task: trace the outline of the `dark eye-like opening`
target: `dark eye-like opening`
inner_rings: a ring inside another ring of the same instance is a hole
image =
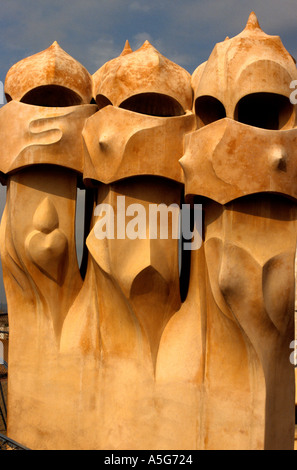
[[[22,103],[38,106],[49,107],[63,107],[74,106],[82,104],[82,100],[80,96],[73,91],[66,88],[62,86],[54,85],[44,85],[36,88],[25,94],[21,100]]]
[[[197,98],[195,104],[195,112],[197,116],[198,122],[198,127],[202,127],[224,118],[226,117],[226,111],[224,105],[217,99],[211,96],[202,96]]]
[[[169,117],[180,116],[185,114],[184,110],[180,103],[173,98],[166,95],[155,93],[143,93],[131,97],[121,103],[120,108],[135,112],[152,116],[165,117]]]
[[[109,105],[112,105],[111,101],[105,96],[104,95],[98,94],[96,97],[96,102],[98,106],[99,110]]]
[[[9,103],[11,100],[12,102],[12,100],[11,96],[7,93],[5,93],[5,95],[7,103]]]
[[[181,301],[183,302],[186,300],[188,292],[190,280],[191,258],[191,250],[184,250],[184,243],[188,243],[190,241],[184,239],[182,231],[182,225],[180,228],[179,257],[179,263],[180,285],[180,293]],[[188,221],[189,225],[189,231],[193,233],[194,227],[194,212],[192,208],[190,210],[190,216]],[[182,194],[181,202],[181,206],[186,203],[184,194]],[[182,210],[181,215],[182,217]]]
[[[89,188],[84,188],[83,186],[77,189],[77,193],[76,218],[75,224],[76,230],[76,248],[78,263],[80,267],[80,272],[83,279],[84,279],[86,274],[89,254],[87,248],[86,241],[87,237],[90,232],[90,229],[94,205],[94,198],[95,194],[94,190]]]
[[[255,93],[244,97],[237,104],[235,112],[235,119],[242,123],[256,127],[271,130],[279,130],[285,128],[288,124],[293,115],[294,108],[288,97],[272,93]]]

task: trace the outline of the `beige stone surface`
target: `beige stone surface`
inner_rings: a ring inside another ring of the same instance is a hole
[[[183,173],[179,161],[183,153],[183,143],[184,135],[195,129],[196,120],[194,115],[190,112],[183,116],[177,117],[167,117],[145,116],[138,113],[110,106],[109,105],[95,114],[92,119],[88,119],[83,131],[85,145],[84,176],[85,181],[93,179],[107,184],[128,177],[144,175],[160,176],[183,183]]]
[[[8,100],[22,101],[31,104],[36,104],[32,100],[40,100],[40,105],[61,106],[83,104],[90,104],[92,97],[92,79],[89,73],[85,68],[62,49],[56,41],[49,48],[30,57],[23,59],[11,67],[7,74],[5,82],[5,93]]]
[[[285,48],[279,36],[270,36],[263,32],[254,13],[250,17],[245,29],[237,36],[217,44],[211,54],[207,62],[197,68],[192,77],[195,105],[200,126],[205,125],[203,114],[204,108],[203,96],[212,98],[208,111],[212,111],[215,117],[215,111],[222,110],[228,118],[238,120],[238,103],[248,95],[259,93],[274,94],[289,98],[292,91],[290,87],[292,81],[297,79],[296,65],[293,58]],[[281,107],[280,129],[293,126],[296,118],[295,108],[287,102],[287,106]],[[261,115],[263,109],[255,106],[252,113],[255,120]]]
[[[31,449],[56,449],[161,450],[294,449],[295,370],[289,360],[291,342],[294,338],[295,260],[297,233],[295,107],[289,102],[290,82],[297,78],[295,64],[278,37],[265,35],[253,13],[242,33],[215,46],[209,60],[194,72],[192,79],[186,71],[163,56],[148,42],[134,53],[127,42],[122,55],[104,65],[93,77],[55,43],[47,50],[17,64],[7,73],[6,92],[12,99],[0,112],[1,153],[0,170],[7,183],[7,200],[0,231],[0,245],[10,324],[8,435]],[[201,248],[184,254],[181,275],[179,268],[180,242],[170,227],[167,237],[161,238],[161,215],[155,224],[150,215],[151,205],[172,209],[171,220],[185,198],[186,202],[203,204],[203,242]],[[77,260],[75,237],[76,190],[83,181],[88,188],[86,224],[87,274],[82,278]],[[114,232],[109,238],[97,236],[101,226]],[[104,219],[107,211],[114,215],[113,222]],[[92,94],[98,105],[89,105]],[[157,236],[148,237],[157,226]]]
[[[281,131],[262,129],[258,128],[225,118],[201,128],[194,132],[187,135],[185,139],[185,153],[180,162],[183,168],[185,177],[185,187],[187,194],[198,194],[224,204],[243,196],[265,192],[284,194],[296,198],[297,194],[296,176],[297,168],[297,154],[296,150],[297,138],[297,129]]]
[[[206,330],[206,348],[209,361],[206,365],[210,398],[218,376],[212,373],[216,366],[209,360],[217,355],[223,357],[223,351],[217,352],[215,346],[224,332],[218,320],[233,322],[232,344],[242,359],[241,377],[253,377],[254,381],[244,380],[249,387],[245,403],[252,399],[250,414],[255,420],[252,435],[261,449],[293,448],[294,424],[294,370],[288,359],[288,346],[294,338],[295,277],[294,272],[296,241],[296,203],[282,196],[295,197],[294,161],[295,157],[295,109],[289,102],[290,84],[296,76],[295,64],[278,39],[263,33],[253,13],[243,33],[216,46],[208,61],[194,73],[193,80],[198,130],[185,138],[185,155],[181,160],[185,175],[185,190],[188,195],[199,195],[209,198],[204,201],[205,223],[205,240],[203,248],[205,255],[205,265],[200,264],[201,276],[207,279],[203,289]],[[211,407],[213,413],[209,426],[210,447],[215,448],[215,440],[211,440],[212,430],[219,430],[217,419],[220,413],[214,400]],[[269,105],[275,114],[275,120],[261,112],[264,92],[266,103],[270,92],[271,103],[285,102],[284,106]],[[233,355],[228,364],[228,373],[222,374],[225,381],[238,375],[236,363]],[[220,386],[214,398],[223,404],[219,398],[224,388]],[[222,350],[228,350],[229,337],[223,343]],[[224,439],[227,434],[224,427],[222,445],[228,445]],[[228,410],[234,409],[231,402],[224,407]],[[239,391],[240,386],[228,387]],[[230,418],[235,423],[235,413]],[[242,386],[242,399],[245,390]]]
[[[187,111],[192,109],[192,100],[191,77],[189,73],[181,67],[165,57],[158,51],[147,41],[146,41],[141,48],[134,52],[126,46],[123,52],[119,57],[108,62],[93,75],[93,94],[100,108],[107,101],[112,105],[126,108],[127,109],[141,103],[144,110],[147,105],[151,110],[144,114],[168,115],[168,106],[170,115],[180,115]],[[144,98],[144,101],[140,101],[131,100],[132,97]]]
[[[30,165],[47,164],[65,167],[83,174],[83,144],[81,135],[86,119],[97,111],[96,105],[88,105],[64,107],[44,107],[26,104],[15,101],[11,101],[0,110],[0,152],[1,156],[0,165],[0,171],[6,174],[12,173]],[[10,138],[6,139],[9,134]]]

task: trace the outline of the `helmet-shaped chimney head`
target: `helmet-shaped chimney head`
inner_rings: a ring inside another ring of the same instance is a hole
[[[261,102],[261,108],[266,107],[268,115],[271,102],[279,109],[279,113],[284,115],[278,128],[283,128],[291,120],[289,115],[294,113],[289,99],[292,92],[290,86],[292,81],[297,79],[297,72],[294,60],[286,49],[278,36],[270,36],[262,31],[255,13],[252,13],[244,30],[237,36],[217,44],[207,62],[196,69],[192,77],[192,84],[194,92],[195,108],[201,124],[207,124],[213,120],[222,118],[227,116],[232,119],[237,119],[241,109],[249,109],[250,114],[254,107],[254,113],[257,113],[256,104]]]
[[[163,96],[165,101],[171,100],[172,111],[171,115],[182,114],[192,108],[192,99],[191,78],[189,73],[181,67],[160,54],[147,40],[141,48],[133,52],[127,42],[122,54],[118,58],[114,59],[107,63],[93,75],[94,91],[94,97],[100,107],[100,102],[110,103],[115,106],[137,111],[137,106],[134,101],[135,96],[154,101],[155,94],[158,98],[158,102],[162,101]],[[152,109],[148,114],[159,114]]]
[[[8,101],[13,100],[25,102],[25,103],[49,106],[54,105],[61,106],[65,105],[90,104],[92,97],[92,78],[88,71],[82,65],[63,50],[56,41],[49,48],[43,51],[22,60],[11,67],[7,74],[5,82],[5,93]]]

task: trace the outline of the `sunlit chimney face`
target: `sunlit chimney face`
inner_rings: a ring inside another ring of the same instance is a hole
[[[5,93],[8,102],[12,100],[19,101],[31,105],[47,107],[65,107],[91,103],[92,97],[92,78],[88,71],[78,62],[63,50],[56,41],[49,48],[43,51],[22,60],[17,63],[8,71],[5,82]]]
[[[278,36],[270,36],[263,32],[254,13],[252,13],[244,30],[237,36],[216,45],[208,61],[197,68],[192,77],[192,84],[194,92],[194,108],[197,118],[197,128],[203,127],[226,117],[247,125],[268,130],[285,130],[295,128],[295,107],[290,101],[291,90],[290,85],[297,77],[296,65],[291,55],[287,52]]]
[[[191,78],[188,72],[159,53],[147,40],[141,48],[133,52],[128,42],[120,56],[108,62],[93,75],[93,95],[100,109],[110,104],[130,111],[150,116],[169,117],[180,116],[192,109],[192,99]]]

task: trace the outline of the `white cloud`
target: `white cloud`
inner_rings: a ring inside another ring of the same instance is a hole
[[[293,31],[296,27],[296,0],[251,0],[247,2],[243,0],[174,0],[152,1],[134,0],[63,0],[25,0],[8,0],[1,5],[1,20],[0,39],[2,47],[2,57],[8,57],[6,69],[15,61],[46,48],[55,40],[70,54],[93,72],[103,63],[121,52],[125,39],[131,39],[132,48],[138,48],[147,39],[163,53],[182,65],[192,69],[207,58],[205,55],[210,53],[216,42],[222,41],[227,35],[232,36],[239,33],[244,27],[251,10],[255,10],[263,29],[270,34],[285,34],[289,29]],[[287,44],[291,52],[296,50],[295,44]]]
[[[155,42],[151,35],[147,32],[140,32],[135,35],[134,36],[131,42],[131,46],[133,50],[135,50],[141,47],[147,39],[154,47],[158,47],[156,45],[157,40]]]
[[[121,52],[112,37],[100,37],[96,42],[87,47],[86,53],[88,56],[88,61],[90,69],[89,72],[93,74],[97,70],[108,61],[118,56]]]
[[[169,59],[182,67],[186,67],[192,64],[193,60],[196,58],[190,55],[187,51],[181,52],[183,51],[177,51],[175,47],[172,47],[172,43],[165,41],[160,38],[153,38],[152,35],[147,32],[141,32],[136,34],[133,38],[131,42],[132,49],[135,50],[141,47],[147,39],[161,54],[165,56]]]
[[[134,1],[129,5],[129,9],[133,11],[146,13],[150,11],[151,11],[151,6],[147,3],[141,3],[137,1]]]

